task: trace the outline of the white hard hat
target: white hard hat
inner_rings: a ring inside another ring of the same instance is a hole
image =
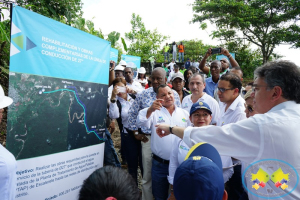
[[[141,74],[145,74],[146,72],[145,68],[144,67],[140,67],[138,70],[138,73]]]
[[[118,71],[124,71],[124,68],[126,68],[120,65],[118,65],[114,68],[114,71],[120,70]]]
[[[1,85],[0,86],[0,109],[4,108],[12,104],[13,103],[13,99],[12,99],[9,97],[5,96],[4,91]]]
[[[132,62],[128,62],[126,67],[135,68],[137,68],[135,64]]]
[[[122,60],[119,62],[119,65],[125,65],[126,66],[127,65],[126,61]]]

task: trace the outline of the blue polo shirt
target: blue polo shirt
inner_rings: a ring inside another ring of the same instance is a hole
[[[214,91],[217,87],[218,85],[218,81],[216,84],[212,79],[212,77],[208,77],[210,78],[207,78],[205,82],[206,82],[206,85],[204,91],[205,92],[212,97],[214,97]]]

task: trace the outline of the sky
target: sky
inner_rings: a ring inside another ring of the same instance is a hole
[[[138,0],[82,0],[83,4],[83,17],[94,22],[96,29],[101,29],[104,35],[108,35],[111,31],[116,31],[120,33],[121,37],[125,37],[125,32],[131,32],[131,26],[130,22],[132,13],[138,14],[142,19],[147,29],[154,30],[155,28],[162,34],[170,37],[166,42],[196,39],[201,39],[205,45],[206,44],[218,45],[220,43],[217,39],[212,40],[210,36],[211,32],[215,29],[215,25],[208,24],[208,28],[205,30],[200,30],[200,23],[190,23],[193,17],[192,4],[195,0],[154,0],[150,1]],[[300,49],[291,49],[289,44],[277,46],[274,51],[276,53],[282,55],[284,60],[289,60],[300,66],[300,59],[296,59],[300,54]],[[258,48],[254,44],[251,48]]]
[[[192,4],[195,0],[153,0],[151,1],[139,0],[82,0],[83,4],[83,16],[85,19],[94,21],[96,30],[100,28],[106,37],[110,32],[115,31],[119,32],[124,39],[125,37],[125,32],[131,32],[131,26],[130,21],[132,17],[132,13],[138,14],[142,19],[146,27],[146,29],[151,30],[157,29],[159,33],[170,37],[166,42],[170,43],[174,41],[197,39],[202,40],[204,44],[218,45],[220,43],[217,39],[212,40],[210,36],[211,32],[216,28],[214,25],[207,23],[209,27],[205,30],[200,30],[200,23],[196,23],[194,24],[190,22],[193,17]],[[287,44],[276,46],[274,53],[282,55],[284,60],[289,60],[300,66],[300,59],[297,58],[300,56],[300,49],[296,49],[290,48],[291,46]],[[251,48],[256,49],[257,45],[252,45]],[[8,17],[8,13],[3,12]],[[128,45],[130,41],[126,41]]]

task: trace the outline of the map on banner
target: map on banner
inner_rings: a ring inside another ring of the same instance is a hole
[[[16,159],[22,159],[46,155],[84,147],[91,145],[98,144],[103,140],[103,135],[106,125],[106,107],[102,106],[104,102],[100,99],[106,99],[105,91],[107,91],[107,85],[80,81],[42,76],[32,75],[21,73],[10,72],[9,96],[13,98],[14,102],[10,107],[10,115],[8,115],[7,142],[11,152],[15,155]]]

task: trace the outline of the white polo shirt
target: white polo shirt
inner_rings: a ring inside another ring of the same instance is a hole
[[[222,126],[230,123],[234,123],[244,119],[246,119],[245,106],[245,101],[239,94],[238,96],[232,103],[225,112],[226,104],[222,102],[219,103],[220,109],[220,116],[218,120],[217,121],[217,126]]]
[[[170,155],[169,174],[168,179],[169,183],[173,185],[173,182],[176,170],[179,166],[184,160],[187,154],[190,149],[190,147],[184,143],[185,142],[178,137],[176,137],[174,141],[174,145],[172,146],[171,157]],[[233,173],[234,172],[232,167],[231,166],[233,165],[231,157],[227,156],[219,156],[221,157],[222,165],[223,168],[230,168],[228,169],[223,169],[223,175],[224,183],[226,183],[231,177]]]
[[[147,128],[151,128],[151,147],[152,153],[158,156],[163,159],[168,160],[170,160],[170,156],[172,148],[174,144],[175,135],[171,134],[165,137],[161,138],[157,135],[155,125],[163,123],[175,126],[183,127],[187,127],[191,124],[189,120],[189,115],[186,111],[181,108],[175,106],[175,109],[171,115],[167,109],[163,107],[159,110],[154,111],[148,119],[146,117],[148,108],[142,109],[139,113],[137,120],[137,126],[144,126]]]
[[[131,106],[133,104],[134,100],[131,96],[127,94],[127,100],[124,99],[118,96],[117,97],[117,101],[118,99],[120,103],[122,108],[121,111],[121,115],[123,127],[129,128],[128,127],[128,119],[129,115],[128,113]],[[118,119],[120,116],[119,107],[117,106],[117,102],[113,103],[110,103],[109,112],[109,117],[112,119]],[[126,129],[124,129],[124,132],[127,133]]]
[[[203,91],[204,95],[202,97],[197,100],[197,102],[201,102],[200,101],[204,102],[208,104],[212,112],[212,119],[211,124],[216,124],[218,119],[220,115],[220,112],[219,105],[216,100],[209,95],[204,92]],[[181,105],[183,109],[184,109],[190,113],[190,110],[193,104],[192,100],[191,99],[192,94],[187,96],[182,100],[182,104]]]

